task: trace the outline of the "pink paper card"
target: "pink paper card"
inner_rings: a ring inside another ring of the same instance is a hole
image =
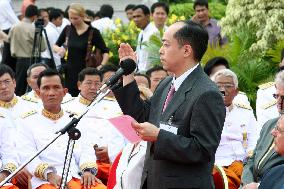
[[[135,130],[132,128],[131,123],[134,119],[130,116],[126,115],[122,115],[122,116],[117,117],[109,119],[109,120],[116,129],[128,140],[132,143],[135,143],[141,141],[141,138],[137,135]]]

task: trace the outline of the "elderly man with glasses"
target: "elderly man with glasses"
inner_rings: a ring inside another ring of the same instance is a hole
[[[284,164],[281,164],[274,167],[265,174],[263,178],[259,187],[259,189],[264,189],[268,188],[273,189],[283,189],[284,187]],[[273,130],[272,129],[271,135],[273,136],[274,140],[274,148],[275,152],[284,157],[284,117],[282,116],[281,116],[278,121],[277,124]]]
[[[265,173],[272,168],[278,166],[276,165],[284,164],[284,158],[280,155],[278,150],[275,147],[276,143],[274,141],[274,137],[270,134],[276,132],[274,128],[278,128],[277,123],[280,117],[269,120],[265,123],[262,128],[260,134],[256,147],[252,156],[248,161],[244,168],[242,176],[242,183],[241,188],[246,189],[254,189],[258,188],[261,181]],[[284,70],[276,74],[275,82],[276,92],[274,96],[277,101],[277,108],[280,115],[283,113],[283,109],[284,87]],[[275,141],[278,141],[277,137],[275,137]],[[280,130],[281,128],[277,129]]]
[[[212,80],[216,83],[219,89],[223,95],[223,100],[226,107],[226,116],[220,142],[215,155],[215,164],[218,166],[222,166],[227,176],[230,189],[238,189],[240,185],[241,180],[241,176],[243,168],[243,162],[245,162],[252,153],[257,141],[258,133],[256,132],[257,128],[257,123],[252,110],[250,106],[243,104],[232,102],[238,93],[238,79],[235,73],[228,69],[223,69],[218,71],[212,76]]]

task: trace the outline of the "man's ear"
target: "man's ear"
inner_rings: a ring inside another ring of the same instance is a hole
[[[184,45],[184,57],[193,56],[193,51],[191,45],[187,44],[189,45]]]
[[[77,82],[77,87],[81,92],[81,88],[82,82],[78,81]]]
[[[35,91],[37,96],[40,97],[40,91],[38,87]]]
[[[64,94],[65,96],[68,92],[68,88],[64,88]]]

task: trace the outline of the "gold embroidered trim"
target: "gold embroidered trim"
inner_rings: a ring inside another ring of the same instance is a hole
[[[22,99],[30,102],[38,103],[39,101],[39,99],[37,98],[33,98],[26,95],[22,96]]]
[[[63,115],[63,111],[61,108],[61,111],[59,113],[55,114],[48,111],[44,109],[42,111],[42,115],[52,120],[56,120],[60,119]]]
[[[98,169],[97,164],[94,162],[85,162],[87,163],[83,163],[80,167],[80,169],[83,173],[85,169],[89,169],[94,168]]]
[[[106,100],[111,101],[116,101],[116,98],[115,97],[111,97],[107,96],[102,99]]]
[[[20,116],[22,119],[23,119],[32,115],[38,112],[36,110],[32,110],[30,111],[25,113]]]
[[[12,108],[16,103],[17,105],[18,99],[15,95],[12,100],[9,102],[5,102],[0,100],[0,107],[7,108],[5,109]]]
[[[15,164],[11,163],[8,163],[3,167],[2,171],[5,171],[3,170],[8,171],[11,173],[15,171],[17,167]]]
[[[42,179],[40,180],[45,180],[44,173],[47,168],[48,170],[49,165],[46,163],[42,163],[37,166],[35,171],[34,174],[36,177]]]
[[[91,102],[91,101],[81,96],[80,95],[79,102],[85,105],[89,105]]]

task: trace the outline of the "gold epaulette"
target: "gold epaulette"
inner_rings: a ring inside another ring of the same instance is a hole
[[[24,100],[31,102],[38,103],[39,101],[39,99],[30,97],[27,95],[23,95],[21,98]]]
[[[5,118],[5,116],[4,115],[0,113],[0,118]]]
[[[115,97],[104,97],[103,99],[105,100],[112,101],[116,101]]]
[[[65,104],[66,103],[74,100],[75,98],[76,97],[72,97],[68,98],[64,98],[62,102],[61,103],[61,104]]]
[[[252,110],[251,106],[243,103],[234,103],[234,105],[236,105],[238,107],[245,109]]]
[[[275,85],[275,82],[267,82],[269,83],[265,83],[258,86],[259,89],[263,90]]]
[[[65,110],[66,113],[75,115],[77,117],[81,115],[79,114],[81,113],[70,110],[66,109],[68,110]]]
[[[275,105],[276,105],[277,101],[278,100],[274,99],[273,100],[261,106],[262,109],[267,109]]]
[[[238,93],[243,95],[247,95],[245,94],[247,93],[240,91]]]
[[[23,119],[37,113],[37,110],[31,110],[31,111],[24,113],[20,116],[22,119]]]

